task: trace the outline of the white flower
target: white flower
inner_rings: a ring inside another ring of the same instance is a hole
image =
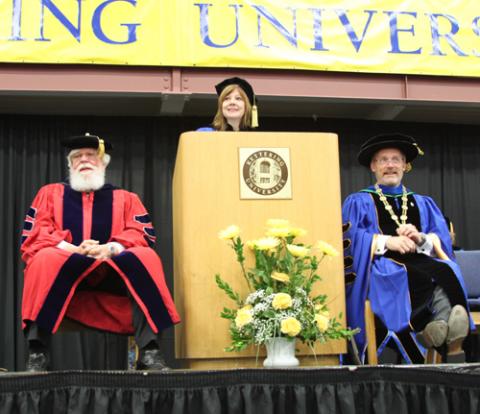
[[[298,257],[304,257],[309,254],[309,249],[305,247],[297,245],[289,244],[287,245],[287,249],[293,256]]]
[[[339,255],[338,251],[332,246],[326,242],[319,240],[317,242],[315,247],[321,251],[324,254],[328,256],[335,257]]]
[[[292,227],[291,229],[290,227],[290,234],[288,235],[296,237],[301,237],[307,234],[307,232],[305,229],[296,227]]]
[[[258,239],[254,241],[253,240],[254,245],[257,250],[269,250],[273,249],[279,245],[281,241],[277,238],[273,237],[266,237],[264,238]]]
[[[240,234],[240,230],[238,226],[234,225],[230,225],[230,226],[223,230],[222,230],[218,233],[218,237],[223,240],[230,240],[236,238]]]
[[[288,227],[272,227],[274,228],[270,228],[266,231],[266,235],[272,237],[286,237],[290,235],[291,229]]]

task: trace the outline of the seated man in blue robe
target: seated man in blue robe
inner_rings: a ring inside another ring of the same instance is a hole
[[[363,144],[358,155],[359,162],[374,173],[376,180],[375,184],[347,197],[342,208],[345,237],[345,249],[347,309],[348,326],[363,329],[355,338],[362,361],[367,347],[364,329],[364,300],[369,299],[373,310],[383,331],[380,337],[377,329],[378,354],[394,343],[406,362],[422,362],[425,348],[439,348],[446,344],[447,362],[462,362],[466,359],[462,347],[463,341],[469,332],[469,319],[464,282],[452,252],[452,243],[443,214],[431,198],[417,194],[402,185],[403,174],[411,169],[411,163],[421,151],[413,137],[395,133],[374,136]]]

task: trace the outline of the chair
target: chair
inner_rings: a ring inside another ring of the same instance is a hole
[[[365,318],[365,332],[368,345],[366,351],[367,351],[368,365],[378,365],[377,343],[375,323],[375,315],[371,308],[370,301],[367,299],[365,303],[365,308],[364,312]],[[425,363],[432,364],[441,363],[441,356],[433,349],[428,349],[425,358]]]
[[[467,291],[467,301],[470,308],[470,312],[476,328],[480,327],[480,250],[460,250],[455,252],[457,262],[461,270],[465,283]],[[369,365],[378,365],[375,325],[375,316],[367,299],[365,306],[365,330],[368,343],[367,354]],[[425,358],[425,363],[437,363],[441,362],[441,356],[433,349],[429,349]]]
[[[470,308],[472,318],[476,327],[480,326],[480,250],[460,250],[455,252],[456,260],[461,270],[465,283],[467,291],[467,301]]]

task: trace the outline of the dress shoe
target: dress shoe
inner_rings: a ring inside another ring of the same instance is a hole
[[[442,320],[436,320],[428,323],[423,330],[417,333],[416,337],[418,341],[423,347],[427,348],[440,347],[445,341],[447,337],[448,329],[448,325],[446,321]]]
[[[47,350],[30,350],[26,364],[26,371],[31,372],[43,372],[48,371],[49,363],[49,356]]]
[[[469,319],[468,314],[466,310],[463,306],[459,305],[455,305],[452,309],[448,321],[448,333],[446,341],[447,345],[451,344],[456,341],[461,343],[468,334],[469,330]]]
[[[139,353],[138,359],[136,363],[136,370],[161,371],[166,371],[170,369],[166,364],[162,356],[160,349],[155,348],[151,349],[141,349]]]

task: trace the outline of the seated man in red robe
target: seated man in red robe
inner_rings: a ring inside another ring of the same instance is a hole
[[[112,149],[111,144],[93,135],[86,134],[65,140],[63,144],[68,148],[69,183],[56,183],[43,186],[36,196],[26,216],[22,236],[21,256],[26,263],[22,307],[22,321],[29,352],[26,366],[28,371],[46,371],[49,365],[49,338],[57,331],[65,316],[88,327],[129,335],[133,334],[140,350],[136,369],[167,370],[159,348],[159,334],[165,329],[180,321],[165,280],[160,259],[152,247],[155,241],[154,230],[148,213],[137,195],[105,183],[105,171],[111,156],[104,152]]]

